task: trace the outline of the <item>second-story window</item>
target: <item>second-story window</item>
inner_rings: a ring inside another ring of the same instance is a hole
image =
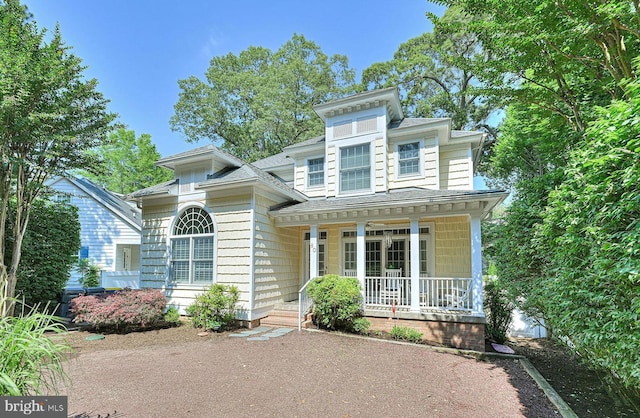
[[[371,171],[370,144],[366,143],[348,147],[344,147],[340,149],[340,192],[348,192],[364,190],[371,190]]]
[[[324,158],[314,158],[307,161],[308,176],[307,181],[307,187],[316,187],[324,185]]]
[[[420,146],[419,142],[411,142],[413,143],[398,144],[398,172],[400,176],[415,175],[420,173],[420,161],[419,154]]]

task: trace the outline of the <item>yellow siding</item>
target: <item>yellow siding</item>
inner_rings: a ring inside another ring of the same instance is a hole
[[[142,218],[143,224],[141,242],[141,288],[163,288],[166,282],[167,266],[166,255],[167,233],[170,219],[174,213],[174,206],[159,206],[151,207],[145,206],[143,211]]]
[[[217,246],[216,261],[216,282],[228,285],[234,285],[240,289],[240,304],[242,308],[250,309],[250,299],[249,283],[251,268],[250,248],[252,227],[251,193],[229,197],[219,198],[209,198],[206,202],[207,207],[212,211],[216,224],[216,242]]]
[[[305,173],[304,160],[296,160],[296,164],[294,170],[294,188],[298,190],[304,190],[305,184]]]
[[[300,267],[301,247],[301,234],[298,228],[276,228],[272,219],[267,216],[267,209],[278,202],[259,194],[256,198],[256,212],[253,255],[255,264],[254,279],[254,310],[259,311],[285,301],[295,300],[301,283]]]
[[[435,138],[428,138],[423,141],[423,147],[421,150],[421,156],[423,168],[423,176],[401,177],[397,178],[397,157],[395,144],[390,144],[388,152],[387,167],[389,173],[388,177],[389,181],[389,189],[412,187],[418,187],[432,189],[439,189],[437,172],[438,168],[437,159],[438,155],[438,151]]]
[[[472,177],[472,166],[470,145],[459,147],[448,147],[442,146],[440,149],[440,186],[442,190],[452,189],[473,190]]]
[[[438,218],[434,220],[435,224],[435,251],[436,277],[455,277],[466,278],[471,277],[470,223],[468,218],[464,216],[444,218]]]

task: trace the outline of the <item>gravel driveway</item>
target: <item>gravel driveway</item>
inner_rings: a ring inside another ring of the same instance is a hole
[[[80,354],[68,364],[73,384],[61,390],[61,394],[69,396],[69,410],[75,416],[148,417],[246,417],[256,416],[301,417],[548,417],[559,416],[529,376],[512,360],[485,362],[457,355],[436,352],[426,346],[404,345],[327,333],[298,331],[266,341],[250,341],[246,338],[221,337],[184,340],[160,345],[128,346],[117,341],[134,341],[135,336],[107,336],[119,349],[80,349]]]

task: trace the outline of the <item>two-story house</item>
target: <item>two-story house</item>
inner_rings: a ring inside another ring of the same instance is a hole
[[[428,339],[459,347],[484,349],[484,320],[482,294],[481,219],[507,196],[503,191],[473,190],[473,174],[483,144],[484,133],[452,131],[450,118],[404,118],[396,87],[362,93],[316,106],[315,111],[325,122],[325,135],[287,147],[283,153],[249,164],[211,145],[161,159],[157,164],[175,171],[175,180],[136,192],[132,196],[142,207],[141,287],[163,288],[170,304],[183,309],[193,301],[193,297],[213,282],[237,285],[241,292],[241,319],[253,324],[267,316],[279,303],[297,300],[299,291],[309,279],[329,273],[357,277],[362,286],[366,313],[375,328],[387,330],[399,323],[420,329]]]

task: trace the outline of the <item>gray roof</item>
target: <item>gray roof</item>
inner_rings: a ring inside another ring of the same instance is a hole
[[[264,158],[265,159],[258,160],[252,163],[253,166],[263,170],[267,170],[288,165],[292,165],[294,163],[292,159],[285,152],[281,152],[281,153]]]
[[[428,124],[436,122],[447,122],[451,119],[447,118],[403,118],[402,120],[396,121],[392,121],[389,125],[389,129],[398,129],[421,125]]]
[[[209,187],[217,185],[230,184],[247,181],[256,180],[266,184],[277,190],[278,190],[289,196],[294,197],[300,201],[305,200],[304,196],[280,180],[257,167],[251,164],[245,163],[237,168],[229,167],[219,172],[215,173],[206,180],[198,184],[198,187]]]
[[[445,203],[457,200],[476,199],[493,196],[497,194],[504,194],[504,190],[434,190],[418,188],[405,188],[403,189],[397,189],[382,193],[350,197],[336,197],[315,199],[274,210],[276,214],[296,214],[312,212],[324,212],[336,210],[367,208],[373,209],[386,206],[392,206],[398,204],[423,203],[436,203],[441,202]]]
[[[175,179],[162,183],[143,189],[134,192],[126,196],[127,199],[134,199],[151,195],[157,194],[168,193],[173,187],[173,186],[178,184],[178,179]]]
[[[118,212],[122,216],[126,218],[135,224],[141,227],[141,211],[136,207],[128,203],[121,197],[103,187],[96,184],[85,178],[78,177],[71,180],[74,181],[95,197],[97,199],[107,204]]]

